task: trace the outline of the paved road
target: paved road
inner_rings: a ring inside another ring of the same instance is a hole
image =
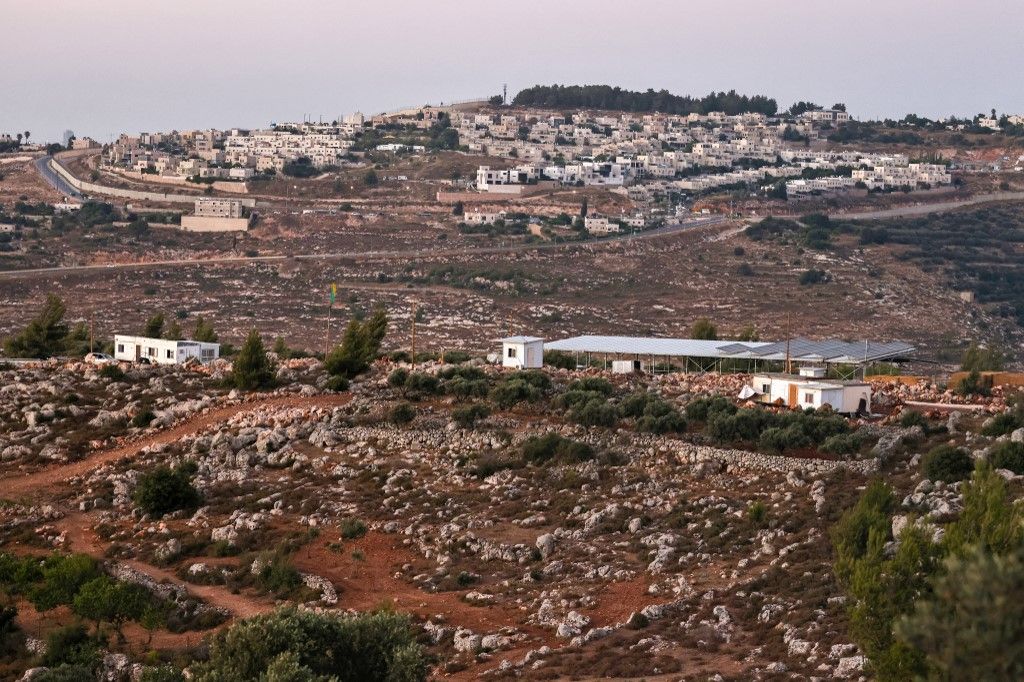
[[[427,250],[356,251],[289,255],[247,256],[232,256],[140,262],[135,263],[62,266],[0,271],[0,279],[42,275],[73,274],[101,271],[132,270],[157,267],[236,264],[285,261],[291,259],[310,261],[339,260],[352,258],[369,259],[416,259],[470,255],[484,255],[593,246],[645,240],[729,222],[727,217],[719,215],[713,215],[685,222],[669,224],[660,228],[583,242],[548,242],[537,244],[517,244],[506,246]]]
[[[48,155],[32,161],[37,170],[44,179],[59,192],[67,197],[82,198],[80,192],[69,184],[49,167],[49,162],[53,157]]]
[[[871,220],[904,217],[917,216],[950,211],[976,205],[997,202],[1024,200],[1024,192],[999,192],[990,194],[979,195],[960,200],[945,202],[930,203],[869,211],[845,213],[835,213],[829,214],[830,218],[840,220]]]

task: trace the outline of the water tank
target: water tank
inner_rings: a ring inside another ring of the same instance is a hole
[[[826,368],[817,366],[804,366],[799,369],[799,375],[803,377],[819,379],[826,377]]]

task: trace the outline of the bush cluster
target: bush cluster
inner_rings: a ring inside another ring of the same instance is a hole
[[[789,411],[776,413],[760,408],[749,408],[739,409],[723,397],[697,399],[687,406],[686,414],[692,420],[705,422],[705,433],[720,443],[756,443],[759,448],[770,452],[779,453],[789,450],[821,446],[831,438],[848,434],[850,430],[849,424],[844,418],[829,411]],[[829,446],[835,448],[851,448],[854,442],[847,440],[840,441],[834,440]]]
[[[941,445],[932,449],[922,458],[921,465],[925,476],[932,481],[940,481],[948,483],[960,481],[969,477],[974,467],[973,461],[970,455],[966,450],[948,445]]]
[[[543,435],[531,437],[524,441],[521,447],[521,454],[526,462],[539,465],[552,464],[571,464],[593,459],[595,454],[591,446],[561,436],[555,433],[551,432]]]
[[[196,471],[196,465],[192,462],[186,462],[173,469],[166,466],[159,466],[150,472],[144,474],[139,478],[133,498],[136,504],[148,514],[155,516],[161,516],[179,510],[197,508],[202,500],[202,496],[192,484],[191,480]]]
[[[624,417],[636,419],[636,427],[637,431],[660,434],[685,432],[687,425],[686,418],[669,403],[653,393],[638,391],[623,399],[619,406],[620,413]]]
[[[1007,469],[1018,475],[1024,474],[1024,443],[1005,441],[995,446],[990,455],[990,460],[994,468],[999,469]]]
[[[466,405],[460,406],[452,410],[452,418],[462,429],[469,429],[473,428],[478,420],[484,419],[490,415],[490,409],[485,403],[474,403]]]
[[[552,386],[549,377],[542,372],[535,370],[528,370],[512,373],[490,391],[490,399],[503,409],[508,409],[520,403],[527,402],[536,402],[542,399]]]
[[[385,611],[358,614],[353,616],[284,609],[239,621],[217,635],[210,647],[209,660],[194,666],[195,682],[244,682],[250,680],[335,680],[339,682],[360,682],[364,680],[390,680],[406,682],[421,682],[426,680],[429,668],[425,653],[416,640],[407,616]]]

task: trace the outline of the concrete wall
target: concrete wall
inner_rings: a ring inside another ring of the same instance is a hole
[[[182,216],[181,221],[181,229],[194,232],[217,232],[248,231],[248,220],[243,218],[208,217],[203,216]]]
[[[59,175],[73,187],[84,193],[89,193],[137,200],[172,203],[183,203],[192,205],[202,195],[188,195],[140,191],[109,187],[80,180],[76,177],[55,159],[49,161],[50,168]],[[240,199],[244,206],[255,207],[255,199]]]
[[[175,176],[164,176],[131,171],[116,171],[115,173],[127,179],[136,180],[149,183],[172,185],[187,188],[200,189],[206,186],[193,183],[189,183],[186,178]],[[212,185],[215,190],[236,194],[245,194],[249,191],[246,183],[234,181],[215,181]]]

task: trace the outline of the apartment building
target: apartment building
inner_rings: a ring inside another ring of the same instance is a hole
[[[597,235],[603,235],[621,233],[621,226],[616,222],[611,222],[608,218],[603,216],[592,215],[586,217],[584,221],[585,228],[589,233]]]

